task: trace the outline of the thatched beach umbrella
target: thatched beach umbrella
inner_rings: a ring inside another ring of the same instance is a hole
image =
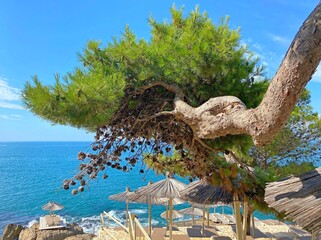
[[[183,209],[179,211],[182,214],[187,215],[191,215],[192,217],[192,222],[194,226],[194,216],[203,216],[203,210],[199,208],[195,207],[192,205],[191,207]]]
[[[288,218],[294,221],[305,229],[314,234],[320,234],[321,232],[321,167],[314,170],[295,177],[291,177],[283,180],[267,184],[265,191],[265,201],[273,208],[280,212],[284,212]]]
[[[245,216],[243,220],[243,230],[242,227],[240,208],[240,202],[243,198],[243,196],[239,194],[232,193],[221,187],[211,185],[205,180],[198,180],[188,185],[188,187],[181,192],[183,199],[196,203],[207,205],[215,204],[220,202],[224,204],[234,204],[234,212],[236,221],[237,237],[239,240],[245,238],[246,224],[246,218]],[[248,207],[247,202],[244,202],[244,214],[246,217],[247,213]]]
[[[123,202],[126,202],[126,228],[128,225],[128,220],[129,216],[128,211],[128,207],[129,201],[130,203],[129,196],[130,196],[134,194],[135,193],[131,192],[129,187],[126,187],[126,190],[123,192],[113,195],[109,196],[108,198],[112,200]]]
[[[184,217],[184,216],[180,211],[174,210],[173,210],[172,214],[172,218],[175,219]],[[169,212],[165,211],[159,215],[163,218],[167,219],[168,217],[168,213]]]
[[[169,230],[170,234],[169,239],[172,240],[172,230],[173,220],[172,216],[173,206],[173,199],[176,198],[180,198],[181,196],[180,191],[181,191],[186,188],[185,184],[175,179],[170,175],[168,174],[166,179],[157,182],[149,185],[136,190],[135,193],[142,195],[155,197],[162,198],[168,198],[169,204],[169,220],[170,218]]]
[[[207,204],[201,204],[189,201],[191,202],[189,203],[191,203],[193,207],[199,208],[204,210],[205,209],[206,209],[207,215],[207,224],[209,227],[209,220],[210,208],[213,208],[214,210],[214,214],[216,210],[215,210],[218,206],[222,206],[220,207],[227,205],[225,206],[230,206],[230,204],[224,204],[219,202],[215,204],[209,204],[211,205]],[[224,214],[224,206],[222,209],[222,214]],[[194,218],[193,221],[194,223]]]
[[[167,212],[167,207],[169,203],[168,200],[168,198],[161,198],[152,196],[137,194],[136,192],[128,197],[131,202],[138,203],[143,203],[148,204],[148,224],[149,234],[151,234],[151,217],[152,213],[151,209],[151,205],[162,205],[166,206],[166,210]],[[177,198],[173,198],[173,205],[177,205],[182,204],[186,201]],[[138,191],[142,188],[138,188],[137,191]],[[148,184],[152,184],[151,182]]]
[[[168,228],[168,208],[166,205],[166,211],[163,212],[163,214],[162,212],[160,216],[165,219],[166,219],[166,231]],[[174,210],[173,209],[172,217],[173,219],[182,218],[184,215],[179,212],[180,211]]]
[[[198,180],[191,183],[182,191],[181,192],[183,199],[187,200],[193,203],[203,204],[208,205],[213,205],[219,203],[221,203],[227,205],[231,205],[234,201],[233,197],[233,193],[230,192],[221,187],[215,186],[213,186],[204,180]],[[243,196],[239,196],[240,199]]]
[[[42,207],[43,210],[47,210],[50,211],[50,215],[51,214],[55,211],[60,210],[64,208],[64,206],[55,202],[49,202],[43,206]]]

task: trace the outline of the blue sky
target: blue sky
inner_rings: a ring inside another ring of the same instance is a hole
[[[79,141],[93,140],[93,133],[64,126],[52,126],[50,122],[45,121],[35,116],[23,107],[19,94],[25,83],[35,74],[44,82],[49,84],[53,82],[55,72],[63,75],[78,65],[77,53],[81,52],[88,40],[100,40],[104,43],[109,42],[113,36],[120,36],[126,24],[136,33],[139,38],[149,39],[150,30],[147,19],[151,15],[158,20],[170,19],[169,9],[174,3],[178,7],[184,6],[186,15],[198,5],[201,12],[206,11],[214,23],[219,23],[221,17],[230,15],[230,27],[235,28],[240,27],[243,42],[256,52],[266,66],[266,76],[272,77],[277,69],[292,39],[303,22],[317,4],[318,0],[262,0],[234,1],[230,0],[176,1],[149,1],[145,0],[109,1],[69,0],[43,1],[37,0],[23,1],[13,0],[11,1],[2,1],[0,11],[0,141],[66,141],[70,140]],[[308,85],[312,96],[312,105],[317,112],[321,113],[321,96],[320,92],[321,82],[321,67]]]

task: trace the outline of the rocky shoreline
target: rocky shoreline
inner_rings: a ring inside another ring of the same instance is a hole
[[[39,230],[39,224],[37,223],[28,228],[24,227],[20,225],[10,224],[7,225],[4,230],[3,235],[0,240],[18,240],[16,239],[23,240],[91,240],[96,236],[92,234],[85,233],[81,227],[76,224],[67,224],[66,228],[59,229],[45,230]]]

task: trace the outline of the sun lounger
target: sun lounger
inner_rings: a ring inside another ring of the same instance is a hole
[[[209,218],[212,222],[216,223],[220,223],[219,219],[217,219],[216,215],[215,217],[213,213],[211,213],[210,215],[209,213]],[[205,218],[207,219],[207,215]]]
[[[294,234],[298,236],[309,236],[307,235],[311,236],[310,235],[308,232],[297,227],[288,225],[289,229],[289,232]]]
[[[231,224],[235,224],[235,218],[231,215],[226,214],[222,214],[224,217],[228,219],[230,225]]]
[[[67,227],[65,219],[62,218],[58,215],[45,215],[47,216],[40,217],[39,224],[39,230],[51,229],[55,229]]]
[[[55,225],[53,217],[49,215],[48,215],[44,217],[46,222],[46,226],[48,227],[53,226]]]
[[[222,221],[220,220],[222,220],[220,216],[219,215],[221,214],[217,214],[211,213],[209,216],[210,220],[216,223],[222,223]]]
[[[218,219],[219,222],[223,224],[229,224],[229,219],[227,219],[224,215],[220,214],[215,214],[217,213],[213,214],[214,218],[215,216],[217,220]]]
[[[202,235],[201,228],[195,228],[191,227],[193,228],[187,228],[187,233],[190,238],[192,238],[201,237]]]
[[[255,226],[265,226],[266,224],[257,218],[256,217],[254,218],[255,222]]]

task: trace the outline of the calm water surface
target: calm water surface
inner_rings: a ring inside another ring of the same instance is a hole
[[[6,224],[13,223],[27,225],[34,220],[38,220],[40,216],[47,214],[40,207],[50,201],[55,201],[65,206],[65,208],[56,213],[65,217],[69,222],[76,222],[82,226],[87,232],[91,232],[99,226],[99,214],[103,211],[109,212],[119,219],[124,220],[125,216],[125,204],[120,202],[115,202],[108,199],[108,196],[114,194],[124,191],[126,186],[129,186],[132,190],[145,185],[150,181],[157,181],[163,179],[163,176],[157,176],[152,170],[145,174],[140,174],[138,169],[132,171],[127,173],[110,169],[107,172],[109,178],[105,180],[101,179],[101,173],[98,178],[90,183],[90,185],[83,193],[73,196],[70,191],[63,190],[61,187],[63,180],[72,177],[76,172],[79,162],[76,155],[80,151],[86,151],[90,145],[90,142],[0,142],[0,237]],[[147,206],[143,204],[130,204],[131,211],[138,215],[139,219],[143,224],[147,224]],[[166,209],[162,206],[153,206],[153,224],[165,225],[165,221],[159,216]],[[257,217],[263,219],[272,217],[257,213]],[[188,206],[187,203],[179,206],[174,206],[177,210]],[[231,209],[225,207],[225,212],[231,213]],[[179,179],[187,183],[189,182],[185,179]]]

